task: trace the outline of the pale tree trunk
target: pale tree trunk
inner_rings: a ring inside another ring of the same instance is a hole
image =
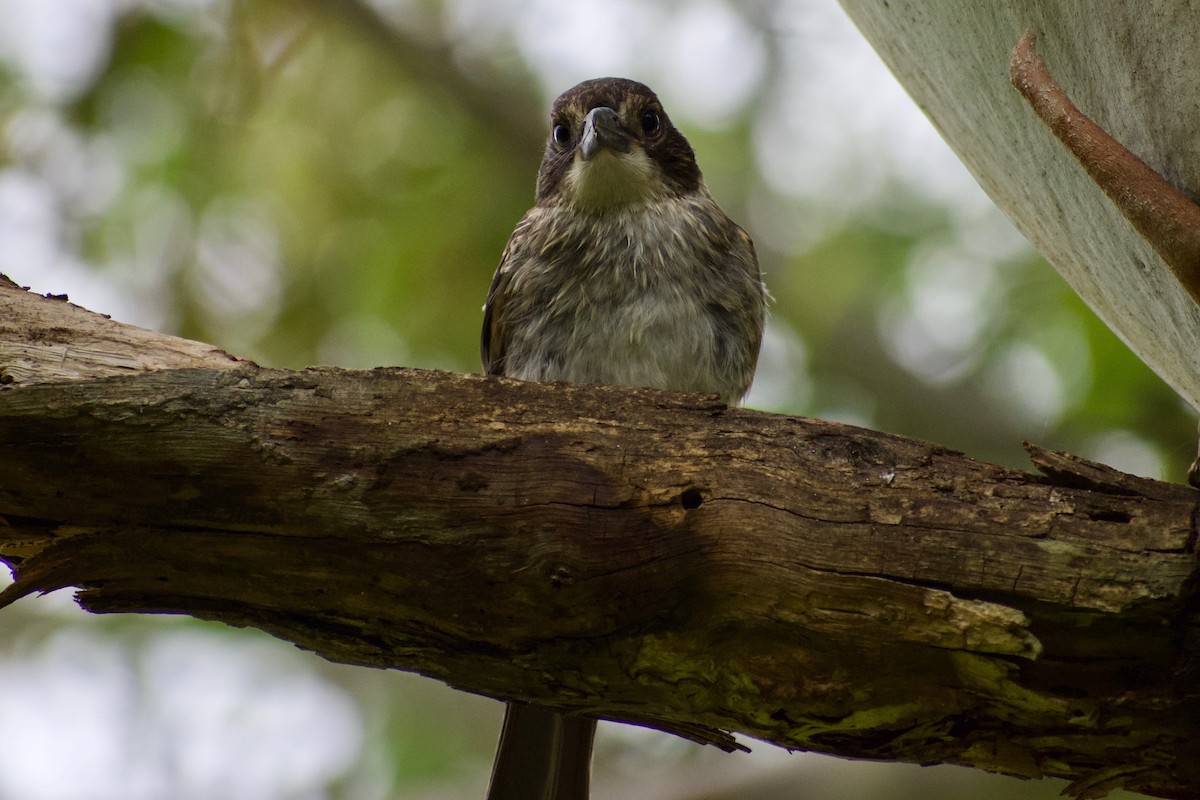
[[[1176,273],[1179,268],[1190,273],[1200,287],[1200,251],[1193,245],[1177,266],[1162,257],[1182,238],[1200,242],[1200,231],[1154,231],[1153,220],[1172,219],[1172,191],[1194,201],[1200,197],[1200,4],[1192,0],[1012,0],[973,3],[967,0],[841,0],[843,7],[988,194],[1093,309],[1130,347],[1195,409],[1200,409],[1200,308]],[[1165,187],[1141,187],[1130,161],[1097,153],[1080,161],[1038,117],[1010,82],[1011,52],[1027,31],[1033,34],[1050,73],[1083,113],[1165,180]],[[1113,172],[1114,184],[1095,178],[1097,170]]]

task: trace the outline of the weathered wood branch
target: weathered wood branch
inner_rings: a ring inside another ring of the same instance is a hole
[[[827,422],[729,409],[704,396],[598,387],[544,385],[413,370],[266,370],[192,343],[138,331],[6,285],[0,290],[0,556],[16,568],[17,581],[1,599],[77,585],[82,605],[94,611],[183,613],[266,630],[333,660],[414,670],[467,690],[654,726],[727,745],[719,731],[739,731],[780,745],[859,757],[965,764],[1018,775],[1067,777],[1082,797],[1120,786],[1166,797],[1195,797],[1200,788],[1200,715],[1196,697],[1195,542],[1196,492],[1034,449],[1039,476],[978,462],[934,445]],[[119,353],[152,348],[161,354],[144,372]]]
[[[213,346],[117,322],[69,303],[65,295],[36,296],[30,293],[0,273],[0,387],[16,387],[44,383],[76,381],[181,367],[208,367],[225,368],[248,363],[235,358]]]

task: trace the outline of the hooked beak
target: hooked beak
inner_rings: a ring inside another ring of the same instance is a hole
[[[618,114],[611,108],[602,106],[592,109],[585,118],[579,148],[582,159],[587,162],[603,149],[609,149],[619,153],[628,153],[630,149],[630,137],[621,126]]]

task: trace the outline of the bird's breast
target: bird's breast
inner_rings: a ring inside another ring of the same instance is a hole
[[[722,305],[713,297],[713,287],[722,280],[722,261],[728,258],[689,206],[665,203],[630,212],[580,219],[578,215],[566,214],[537,223],[524,263],[514,273],[512,298],[521,298],[519,307],[506,309],[514,326],[506,357],[506,374],[517,378],[611,384],[718,393],[736,399],[745,385],[736,386],[723,359]]]

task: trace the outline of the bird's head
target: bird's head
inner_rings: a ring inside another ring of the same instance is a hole
[[[580,211],[598,213],[697,192],[703,184],[691,145],[671,122],[654,92],[641,83],[621,78],[602,78],[582,82],[556,98],[550,113],[550,135],[538,178],[537,201],[539,205],[567,204]]]

